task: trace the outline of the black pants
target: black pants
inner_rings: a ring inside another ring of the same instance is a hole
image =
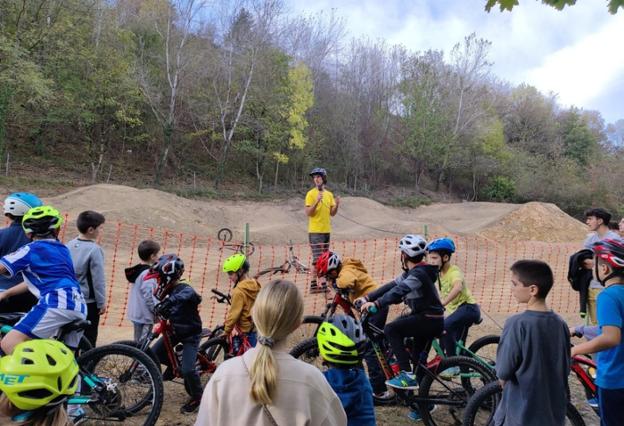
[[[98,331],[100,315],[97,306],[96,301],[91,303],[87,303],[87,320],[90,321],[90,325],[84,330],[84,335],[95,348],[98,335]]]
[[[386,379],[378,360],[372,348],[370,341],[368,340],[363,357],[367,365],[369,379],[374,393],[378,394],[386,391],[387,389],[385,383]],[[379,328],[384,329],[385,322],[386,322],[389,309],[388,307],[384,307],[375,314],[371,316],[369,322]]]
[[[32,293],[26,292],[9,298],[0,302],[0,313],[27,312],[35,305],[37,304],[38,300]]]
[[[598,388],[598,397],[600,413],[601,426],[613,426],[622,425],[623,418],[622,417],[622,408],[624,405],[624,388],[618,389],[610,389]]]
[[[456,343],[461,337],[462,332],[468,327],[477,322],[481,316],[479,305],[465,303],[458,307],[452,314],[445,318],[444,323],[445,333],[440,339],[441,345],[447,356],[452,356],[456,354]]]
[[[200,378],[195,368],[200,340],[200,336],[196,336],[187,338],[180,342],[172,338],[171,341],[173,347],[179,343],[183,344],[182,359],[180,367],[184,381],[185,389],[191,398],[198,400],[201,399],[203,391]],[[155,354],[162,364],[171,367],[163,340],[161,337],[152,347]]]
[[[409,354],[405,347],[404,338],[411,337],[414,339],[414,349],[416,356],[422,352],[430,341],[441,334],[444,328],[444,321],[443,317],[437,318],[429,318],[422,314],[409,314],[400,317],[385,326],[384,333],[398,362],[399,366],[402,371],[412,371]]]

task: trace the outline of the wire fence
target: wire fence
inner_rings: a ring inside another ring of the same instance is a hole
[[[236,245],[222,242],[214,238],[118,222],[107,223],[99,241],[105,252],[106,262],[108,309],[101,319],[101,326],[120,327],[131,325],[126,316],[128,296],[130,285],[125,279],[124,268],[138,263],[137,246],[143,239],[153,239],[161,244],[163,253],[170,252],[177,253],[185,262],[185,275],[204,299],[199,311],[205,325],[210,327],[223,322],[228,307],[211,299],[211,287],[225,292],[230,290],[226,274],[221,271],[221,266],[226,257],[234,253]],[[569,256],[580,248],[580,244],[570,243],[516,242],[494,241],[474,236],[448,235],[454,239],[457,247],[453,260],[464,272],[466,282],[482,309],[487,313],[504,314],[517,312],[520,308],[510,293],[510,265],[518,259],[539,259],[549,263],[555,276],[555,284],[548,298],[549,305],[557,312],[564,314],[578,312],[578,294],[572,290],[566,279]],[[368,240],[332,241],[331,248],[343,257],[357,258],[364,264],[373,278],[380,284],[388,282],[401,273],[398,250],[398,237]],[[289,248],[287,242],[283,244],[254,244],[255,251],[250,258],[252,275],[263,268],[280,266],[288,258]],[[322,312],[331,294],[312,294],[308,291],[311,275],[297,272],[293,267],[289,273],[281,277],[291,280],[303,291],[306,305],[306,314],[318,314]],[[308,244],[297,244],[292,247],[295,254],[305,265],[311,265],[311,250]],[[67,241],[73,237],[73,233],[63,229],[61,240]],[[268,275],[260,278],[261,285],[272,279]],[[432,234],[431,238],[440,237]]]

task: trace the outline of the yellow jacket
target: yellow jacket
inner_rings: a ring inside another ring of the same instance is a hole
[[[342,259],[342,267],[336,280],[336,284],[339,288],[352,290],[349,296],[352,303],[356,299],[365,295],[373,291],[379,287],[377,283],[371,278],[361,261],[357,259],[347,258]]]
[[[224,326],[224,333],[229,334],[237,324],[242,332],[250,332],[253,328],[253,323],[251,314],[251,310],[255,301],[257,295],[261,288],[259,283],[254,279],[249,278],[239,282],[232,290],[231,295],[231,303]]]

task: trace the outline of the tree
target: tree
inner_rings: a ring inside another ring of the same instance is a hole
[[[501,11],[507,10],[511,11],[514,6],[518,6],[520,0],[487,0],[485,8],[486,12],[490,12],[492,8],[498,4]],[[566,6],[572,6],[576,4],[576,0],[542,0],[542,3],[555,8],[558,10],[562,10]],[[608,9],[611,14],[615,14],[620,7],[624,8],[624,0],[608,0]]]

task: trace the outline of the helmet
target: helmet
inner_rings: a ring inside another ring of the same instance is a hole
[[[594,244],[592,249],[596,258],[600,259],[609,264],[614,269],[624,269],[624,243],[611,239],[605,239]]]
[[[429,252],[440,252],[446,254],[450,254],[454,253],[456,249],[453,240],[445,237],[446,238],[439,238],[432,241],[428,244],[426,250]]]
[[[358,364],[360,360],[360,354],[366,341],[364,333],[359,321],[347,315],[337,315],[322,323],[317,334],[317,341],[320,353],[323,359],[329,362],[337,364]]]
[[[24,216],[31,208],[38,207],[43,205],[42,201],[34,194],[26,192],[17,192],[9,195],[4,201],[4,215],[10,214],[17,217]]]
[[[324,251],[319,257],[316,262],[316,266],[317,274],[320,277],[326,275],[330,271],[336,269],[340,266],[341,260],[340,256],[337,253],[329,251]]]
[[[227,272],[227,273],[240,271],[242,269],[246,272],[249,268],[249,264],[247,260],[245,255],[240,253],[236,253],[225,260],[223,264],[223,272]]]
[[[59,229],[63,222],[63,218],[58,210],[50,206],[38,206],[40,207],[35,207],[27,211],[22,220],[22,227],[26,234],[42,235],[46,235],[55,230]]]
[[[325,178],[327,177],[327,173],[325,169],[324,168],[316,167],[309,173],[310,176],[319,175]]]
[[[159,260],[151,267],[159,276],[161,283],[167,284],[180,278],[184,271],[184,263],[176,254],[165,254],[159,258]]]
[[[65,401],[66,397],[75,394],[78,382],[77,377],[79,369],[71,350],[59,341],[48,339],[36,339],[19,343],[11,354],[0,359],[0,370],[4,378],[0,382],[0,389],[19,410],[33,410],[46,406],[55,406]]]
[[[409,258],[413,258],[423,254],[426,252],[427,244],[425,239],[420,235],[408,234],[403,237],[399,242],[399,248],[402,253],[406,254]]]

